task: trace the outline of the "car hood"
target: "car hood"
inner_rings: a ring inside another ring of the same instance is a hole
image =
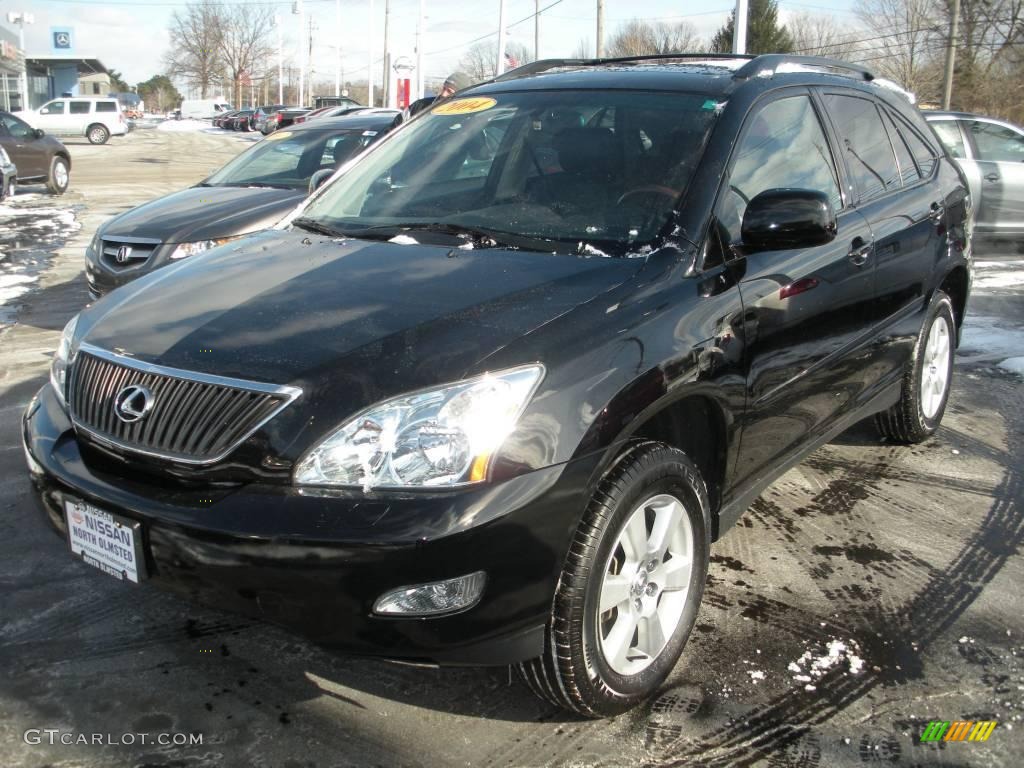
[[[311,400],[330,401],[347,413],[384,397],[461,378],[489,354],[627,280],[643,266],[644,261],[578,257],[499,249],[462,250],[446,247],[326,238],[294,231],[269,230],[151,274],[111,294],[83,312],[79,327],[84,342],[150,363],[261,382],[300,386]]]
[[[107,238],[132,237],[151,238],[170,243],[178,243],[225,237],[257,231],[276,223],[305,198],[307,191],[258,187],[194,187],[152,200],[115,217],[101,228],[101,235]]]

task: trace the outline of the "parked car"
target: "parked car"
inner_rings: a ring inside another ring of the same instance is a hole
[[[238,115],[240,110],[233,110],[231,111],[222,113],[212,119],[212,124],[214,127],[223,128],[227,127],[227,123],[237,115]]]
[[[297,124],[302,123],[333,110],[335,108],[331,106],[325,106],[305,113],[300,115],[296,116],[295,121]]]
[[[42,105],[38,110],[18,113],[28,122],[54,136],[71,137],[85,136],[91,144],[105,144],[112,135],[122,136],[127,134],[129,129],[117,98],[93,97],[72,97],[52,100]]]
[[[200,119],[212,119],[221,114],[227,112],[232,111],[233,107],[223,99],[205,99],[191,100],[187,99],[183,101],[179,111],[181,118]]]
[[[252,131],[254,112],[252,109],[244,109],[236,112],[233,117],[229,118],[226,122],[234,131],[248,132]]]
[[[17,188],[17,168],[10,158],[5,149],[0,144],[0,200],[14,196]]]
[[[925,117],[949,152],[965,173],[974,203],[974,223],[976,236],[1011,243],[1024,251],[1024,129],[1005,121],[964,112],[925,112]]]
[[[424,663],[514,665],[542,697],[588,717],[619,713],[651,696],[673,669],[697,618],[712,543],[774,479],[824,442],[869,415],[892,443],[919,443],[938,429],[950,391],[953,356],[969,292],[971,263],[965,182],[915,108],[860,68],[811,57],[767,55],[756,58],[539,62],[505,74],[425,111],[357,159],[278,226],[114,293],[68,322],[46,385],[24,416],[25,451],[45,517],[67,538],[73,553],[130,582],[145,580],[304,631],[313,639],[354,652]]]
[[[256,108],[253,115],[252,124],[253,129],[265,134],[272,132],[266,129],[266,124],[269,118],[276,114],[279,110],[288,108],[288,105],[264,105]]]
[[[309,193],[312,179],[319,173],[318,183],[343,163],[385,135],[397,123],[386,115],[331,119],[277,133],[273,140],[255,144],[198,185],[154,200],[116,216],[100,227],[86,251],[85,266],[89,292],[94,298],[154,270],[276,223]]]
[[[336,117],[353,114],[361,114],[369,112],[388,112],[392,114],[401,114],[400,110],[388,108],[358,106],[340,106],[336,107],[329,107],[317,117]]]
[[[313,109],[319,109],[324,107],[346,105],[359,106],[356,101],[346,96],[313,96]]]
[[[275,120],[276,129],[286,128],[296,123],[297,118],[305,115],[312,111],[311,109],[302,107],[280,110],[276,113]]]
[[[4,111],[0,111],[0,145],[6,152],[18,169],[18,183],[44,183],[52,194],[62,195],[67,189],[70,179],[71,160],[69,151],[60,141],[46,134],[42,129],[34,128],[19,117]]]

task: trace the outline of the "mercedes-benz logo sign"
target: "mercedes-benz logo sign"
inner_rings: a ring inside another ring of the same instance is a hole
[[[120,390],[114,399],[114,407],[115,415],[122,421],[126,423],[134,423],[145,417],[152,408],[154,401],[152,394],[147,388],[140,385],[130,385]]]
[[[117,262],[122,264],[128,261],[132,253],[132,247],[125,245],[121,245],[118,249],[115,257]]]

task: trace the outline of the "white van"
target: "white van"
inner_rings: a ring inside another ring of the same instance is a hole
[[[42,105],[39,109],[18,114],[34,127],[54,136],[71,137],[85,136],[93,144],[105,144],[111,135],[125,135],[128,131],[127,123],[116,98],[102,97],[66,97],[52,100]]]
[[[203,99],[201,100],[183,100],[180,111],[181,119],[211,119],[225,112],[232,110],[232,106],[222,99]]]

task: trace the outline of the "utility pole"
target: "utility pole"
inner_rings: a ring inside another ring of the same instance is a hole
[[[418,21],[416,31],[416,62],[417,82],[416,89],[417,99],[424,97],[424,78],[422,54],[423,36],[423,31],[425,16],[425,0],[419,0],[419,10]]]
[[[20,76],[21,108],[24,112],[30,109],[27,75],[27,66],[25,60],[26,56],[25,43],[25,25],[34,23],[35,19],[33,14],[22,11],[20,12],[8,12],[7,17],[8,23],[19,25],[19,46],[22,56],[22,70]]]
[[[274,19],[277,32],[277,41],[278,53],[277,57],[278,73],[278,104],[283,104],[283,90],[284,86],[283,81],[283,44],[282,23],[280,15],[275,15]]]
[[[596,57],[601,59],[604,55],[604,0],[597,0],[597,18],[596,41]]]
[[[540,0],[535,0],[535,35],[534,33],[535,43],[534,56],[535,60],[540,60],[540,53],[539,49],[540,43]]]
[[[299,15],[299,34],[298,38],[299,48],[299,75],[298,102],[296,106],[302,106],[302,99],[305,88],[306,62],[305,25],[304,0],[295,0],[293,7],[293,14]]]
[[[943,108],[948,111],[951,107],[952,85],[954,72],[956,51],[958,40],[958,28],[961,0],[953,0],[953,6],[945,66]]]
[[[384,43],[384,56],[383,69],[382,92],[382,107],[391,107],[392,97],[390,62],[390,0],[385,0]]]
[[[499,0],[499,21],[497,59],[495,71],[496,76],[500,76],[505,70],[506,33],[505,29],[506,9],[506,4],[505,0]]]
[[[341,94],[341,19],[341,7],[340,0],[335,0],[336,19],[335,40],[335,50],[336,54],[335,65],[335,91],[334,95],[338,98]]]
[[[747,40],[748,14],[748,0],[736,0],[736,5],[734,23],[734,30],[733,53],[742,55],[746,54]]]
[[[374,65],[374,37],[375,33],[374,14],[374,0],[370,0],[369,13],[369,19],[368,44],[369,48],[368,55],[369,59],[368,72],[368,93],[367,106],[374,107],[374,77],[373,73]]]
[[[301,101],[298,106],[304,106],[311,105],[312,101],[313,81],[313,70],[312,61],[313,43],[314,21],[311,15],[308,21],[308,46],[306,50],[307,58],[306,58],[308,70],[307,83],[307,91],[305,95],[305,100]]]

